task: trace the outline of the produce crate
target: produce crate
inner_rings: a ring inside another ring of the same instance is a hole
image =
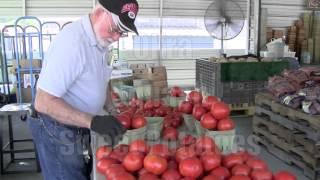
[[[289,61],[271,62],[250,62],[228,63],[220,63],[212,62],[206,59],[197,59],[196,64],[196,88],[201,90],[205,95],[213,95],[219,97],[223,101],[229,104],[250,103],[254,102],[254,95],[258,92],[262,91],[266,88],[267,84],[268,77],[276,74],[280,74],[282,70],[289,67]]]

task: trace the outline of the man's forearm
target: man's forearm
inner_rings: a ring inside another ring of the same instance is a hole
[[[72,125],[80,127],[89,128],[90,128],[92,117],[91,115],[80,111],[74,108],[68,104],[62,99],[60,98],[54,97],[45,92],[40,89],[38,89],[36,98],[35,103],[35,107],[38,112],[43,113],[50,116],[60,122],[64,124]]]

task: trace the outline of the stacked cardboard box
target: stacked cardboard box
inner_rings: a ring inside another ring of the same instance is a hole
[[[297,34],[297,30],[296,26],[291,26],[288,30],[287,43],[289,47],[289,48],[291,51],[295,51],[296,41]]]
[[[273,38],[279,39],[277,38],[283,38],[284,34],[284,31],[282,30],[273,30]]]
[[[157,99],[166,96],[168,91],[167,78],[166,68],[163,66],[156,66],[153,64],[133,64],[129,66],[133,71],[133,75],[134,79],[144,79],[149,81],[152,89],[151,96],[151,98]]]

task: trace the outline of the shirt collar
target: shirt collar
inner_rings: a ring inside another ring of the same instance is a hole
[[[90,15],[87,15],[82,18],[82,22],[85,33],[89,39],[90,43],[90,45],[95,46],[97,46],[98,45],[93,29],[89,16]]]

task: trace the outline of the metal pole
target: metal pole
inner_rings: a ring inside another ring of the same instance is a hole
[[[161,65],[162,63],[162,52],[163,46],[162,48],[163,44],[162,40],[163,30],[163,0],[160,0],[160,29],[159,44],[160,48],[159,49],[159,56],[158,65]]]
[[[261,0],[258,0],[258,22],[257,24],[258,28],[257,26],[258,30],[257,45],[257,56],[260,57],[260,53],[261,47],[260,48],[261,38]]]
[[[248,51],[245,53],[249,54],[250,49],[251,35],[251,12],[252,8],[251,6],[252,0],[247,0],[247,28],[248,26],[247,37],[248,41],[247,42],[247,49],[246,51]]]

